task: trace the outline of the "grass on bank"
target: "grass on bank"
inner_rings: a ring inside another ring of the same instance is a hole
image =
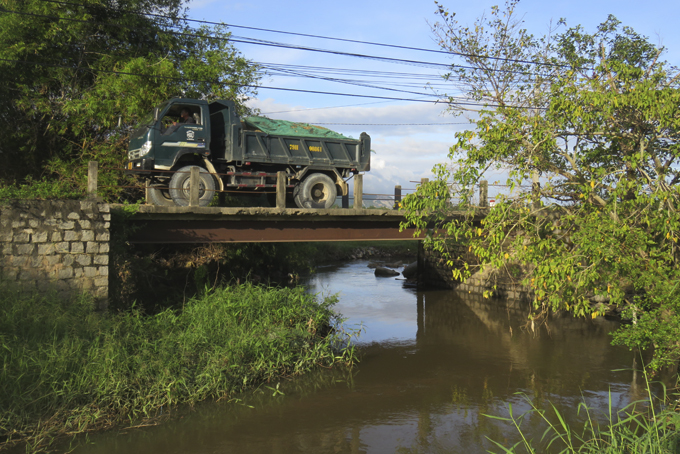
[[[659,400],[664,404],[671,403],[671,405],[661,405],[657,408],[649,403],[656,401],[650,389],[649,382],[646,382],[649,400],[633,402],[615,414],[612,409],[611,394],[609,398],[609,410],[606,424],[601,427],[584,401],[578,405],[578,414],[584,418],[584,424],[579,428],[570,425],[556,407],[551,404],[552,412],[539,409],[528,397],[524,396],[532,408],[521,415],[514,415],[511,403],[509,407],[509,417],[485,416],[511,423],[520,435],[520,441],[509,448],[496,441],[490,440],[502,453],[541,453],[546,452],[564,454],[680,454],[680,414],[677,399],[671,401],[664,396]],[[538,442],[529,438],[522,430],[522,421],[536,417],[548,426]]]
[[[122,421],[155,416],[171,405],[223,398],[268,381],[305,372],[316,367],[353,362],[353,349],[338,350],[339,334],[328,330],[336,315],[332,312],[333,297],[318,301],[301,288],[272,289],[243,284],[214,290],[189,301],[181,311],[166,310],[152,316],[146,316],[137,311],[102,316],[94,311],[92,302],[84,297],[70,302],[47,296],[22,297],[7,287],[0,287],[0,357],[3,365],[0,371],[0,447],[26,441],[29,451],[38,451],[50,445],[56,436],[103,428]]]

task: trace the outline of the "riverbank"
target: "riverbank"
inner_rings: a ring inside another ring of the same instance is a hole
[[[124,236],[115,231],[110,276],[109,307],[113,310],[128,310],[134,302],[149,314],[170,307],[181,307],[183,302],[207,288],[241,282],[266,283],[272,286],[288,286],[298,284],[300,278],[314,273],[315,267],[341,261],[365,259],[412,262],[417,258],[417,244],[413,241],[299,243],[262,243],[187,245],[138,245],[132,247],[124,242]]]
[[[246,389],[284,377],[294,376],[315,368],[353,362],[353,350],[337,350],[339,335],[330,329],[335,317],[332,297],[319,302],[300,287],[274,289],[242,284],[213,290],[191,299],[180,309],[169,309],[147,316],[135,310],[105,315],[95,312],[91,299],[84,298],[68,301],[45,295],[21,296],[6,287],[0,287],[0,337],[3,347],[0,351],[3,367],[0,371],[0,448],[26,442],[29,451],[43,451],[58,437],[110,427],[123,421],[153,418],[179,404],[189,404],[208,399],[225,399]]]
[[[347,260],[400,259],[415,261],[417,258],[417,242],[413,241],[377,241],[375,242],[342,242],[310,243],[312,254],[310,258],[313,264],[326,264],[330,262],[347,261]]]

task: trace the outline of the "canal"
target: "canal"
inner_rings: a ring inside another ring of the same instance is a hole
[[[362,361],[352,370],[322,370],[308,376],[265,386],[232,402],[205,403],[190,410],[178,411],[161,425],[91,434],[87,443],[76,446],[74,453],[422,453],[475,453],[500,452],[488,439],[510,446],[520,439],[511,424],[487,416],[507,416],[510,403],[516,415],[530,409],[529,400],[538,408],[549,409],[551,403],[574,425],[584,420],[583,412],[576,414],[579,403],[584,401],[604,423],[610,400],[615,410],[640,397],[632,369],[634,356],[625,348],[611,347],[609,334],[618,323],[600,318],[593,320],[558,318],[538,327],[527,325],[527,308],[517,302],[485,299],[444,290],[420,292],[393,278],[376,278],[364,260],[321,268],[306,284],[313,293],[338,294],[337,310],[346,318],[345,327],[362,331],[357,343]],[[540,438],[546,426],[536,414],[523,420],[523,431],[535,440]]]

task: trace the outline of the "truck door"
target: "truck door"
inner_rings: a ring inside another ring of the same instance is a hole
[[[156,167],[171,168],[178,158],[185,154],[194,153],[205,154],[208,149],[208,129],[206,124],[208,118],[201,105],[186,103],[173,103],[162,112],[158,125],[155,142],[156,150]]]

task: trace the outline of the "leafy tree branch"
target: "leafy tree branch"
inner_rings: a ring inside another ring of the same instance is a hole
[[[471,130],[458,132],[449,154],[452,164],[436,166],[434,180],[403,201],[408,224],[429,232],[427,243],[446,259],[456,278],[463,280],[479,269],[491,267],[501,270],[518,263],[526,273],[523,283],[534,291],[533,320],[554,311],[568,311],[577,316],[595,316],[615,310],[635,322],[616,333],[615,340],[633,347],[655,347],[655,368],[680,359],[680,297],[675,290],[678,279],[680,216],[678,212],[680,172],[677,162],[680,155],[680,72],[662,59],[663,50],[610,16],[591,33],[578,26],[569,28],[563,19],[544,36],[535,37],[524,28],[517,14],[518,2],[511,0],[468,27],[457,22],[454,13],[437,3],[439,21],[433,25],[433,33],[442,48],[451,52],[454,62],[445,78],[463,88],[466,96],[486,104],[471,121]],[[472,190],[490,171],[505,172],[510,193],[496,198],[496,205],[482,216],[472,197]],[[460,94],[441,94],[453,115],[470,114],[455,104]],[[659,322],[669,329],[655,330]]]

